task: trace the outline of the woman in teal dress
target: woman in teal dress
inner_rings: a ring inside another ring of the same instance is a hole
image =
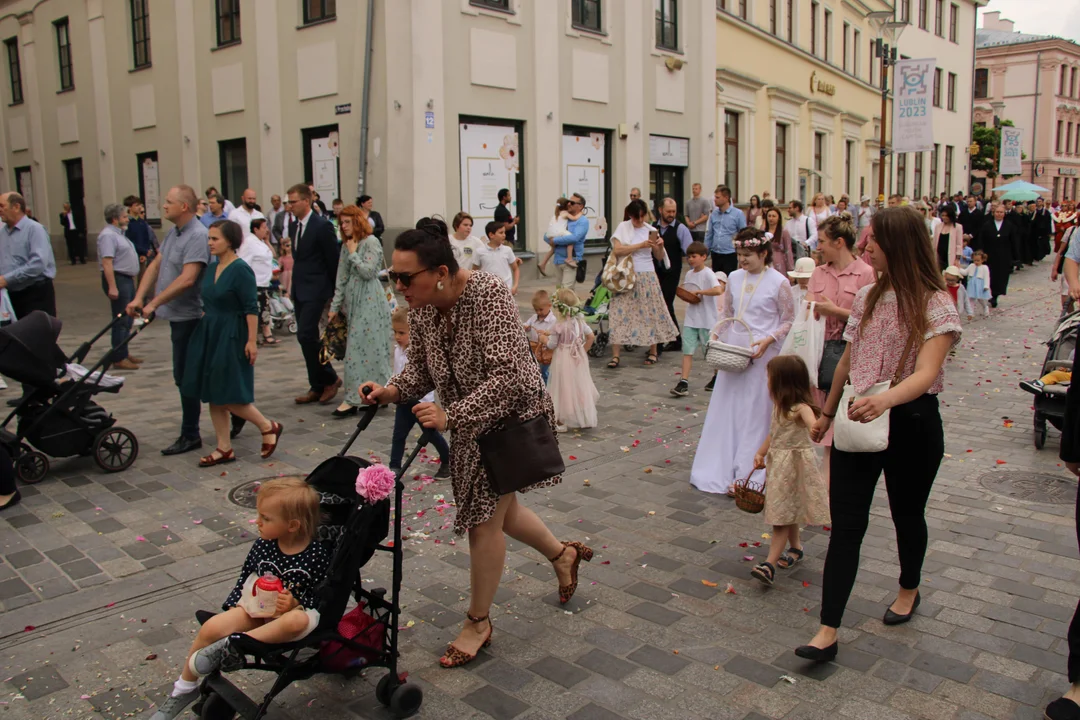
[[[257,289],[253,270],[235,255],[243,241],[243,229],[235,222],[224,220],[212,223],[208,231],[210,252],[216,259],[203,275],[202,296],[204,314],[190,342],[182,388],[182,394],[198,397],[209,405],[218,446],[211,454],[200,459],[199,466],[206,467],[236,461],[230,438],[230,413],[260,428],[263,438],[261,457],[268,458],[276,449],[282,430],[281,424],[265,418],[254,405],[254,366],[258,353],[256,340],[258,315]]]
[[[378,278],[378,272],[382,265],[383,251],[379,240],[371,234],[371,227],[359,206],[351,205],[342,210],[338,215],[342,244],[334,297],[330,309],[330,318],[342,312],[348,324],[348,332],[344,371],[344,385],[346,392],[344,402],[332,413],[336,417],[344,417],[356,414],[361,403],[358,385],[371,378],[390,378],[392,371],[390,308],[386,298],[386,292]]]

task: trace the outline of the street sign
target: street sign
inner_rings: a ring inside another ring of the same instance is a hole
[[[351,113],[351,103],[335,105],[335,115],[342,115]]]

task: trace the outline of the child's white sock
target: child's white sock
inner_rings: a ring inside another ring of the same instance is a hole
[[[199,681],[188,681],[180,677],[175,683],[171,695],[173,697],[177,697],[191,692],[199,687]]]

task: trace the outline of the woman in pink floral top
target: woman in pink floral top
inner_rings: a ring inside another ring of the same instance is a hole
[[[552,428],[556,426],[553,406],[528,343],[516,305],[508,287],[496,276],[459,267],[443,221],[426,218],[396,239],[390,277],[409,305],[410,340],[405,368],[383,386],[368,380],[360,385],[371,389],[363,401],[382,404],[418,400],[435,389],[441,403],[421,402],[412,410],[423,427],[451,433],[451,481],[456,506],[455,533],[469,533],[471,594],[465,627],[440,661],[443,667],[457,667],[474,659],[481,647],[491,643],[492,629],[488,614],[502,575],[506,548],[504,533],[534,548],[551,561],[559,582],[560,600],[565,604],[575,592],[579,562],[590,559],[593,551],[579,542],[560,542],[532,510],[517,502],[516,493],[500,495],[493,489],[482,464],[477,436],[503,427],[502,421],[515,412],[523,421],[543,414]],[[548,487],[561,481],[557,476],[523,489]]]
[[[831,661],[837,654],[837,632],[858,571],[860,547],[868,525],[871,504],[878,478],[884,472],[901,568],[898,597],[886,611],[882,622],[890,626],[909,621],[919,603],[920,576],[928,539],[924,510],[944,452],[944,438],[937,397],[943,386],[945,356],[962,335],[958,313],[945,287],[921,216],[909,207],[883,209],[873,216],[867,247],[874,269],[882,273],[876,284],[863,287],[855,297],[843,337],[849,344],[837,365],[828,399],[812,434],[818,440],[829,428],[838,409],[845,384],[850,381],[855,392],[864,393],[877,383],[893,380],[909,338],[915,339],[895,386],[877,395],[856,399],[848,408],[841,408],[853,422],[869,422],[889,410],[889,445],[884,451],[857,453],[833,449],[831,465],[830,504],[833,525],[824,570],[820,629],[808,645],[795,649],[798,656],[817,661]]]

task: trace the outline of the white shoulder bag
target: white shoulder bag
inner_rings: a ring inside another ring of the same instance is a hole
[[[833,447],[845,452],[881,452],[889,446],[890,410],[886,410],[878,417],[866,423],[851,420],[848,416],[848,410],[855,400],[880,394],[899,383],[908,357],[914,344],[915,335],[913,331],[909,336],[902,355],[892,380],[877,383],[863,393],[856,393],[850,383],[845,385],[841,399],[836,411],[834,423]]]

